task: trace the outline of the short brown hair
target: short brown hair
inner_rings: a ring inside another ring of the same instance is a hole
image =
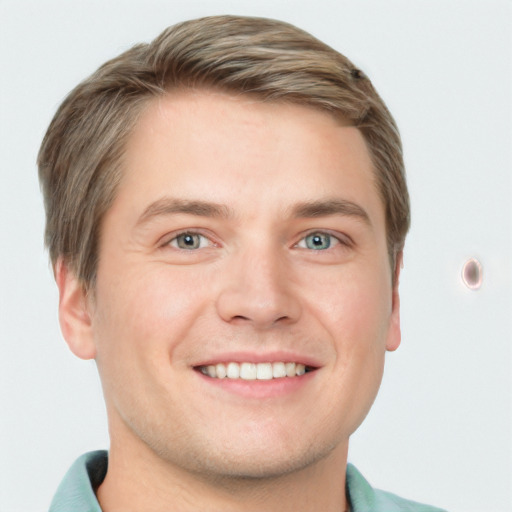
[[[410,221],[409,198],[405,178],[400,137],[394,120],[368,78],[345,57],[309,34],[287,23],[268,19],[232,16],[215,16],[180,23],[167,29],[151,43],[137,45],[106,63],[70,93],[57,111],[46,133],[38,156],[39,174],[44,196],[47,221],[45,239],[53,266],[61,256],[86,287],[93,285],[96,276],[101,220],[115,197],[117,186],[122,176],[121,161],[125,144],[142,110],[152,98],[183,88],[212,88],[235,94],[251,94],[264,101],[286,101],[315,107],[333,113],[358,128],[366,141],[375,169],[376,183],[385,207],[388,250],[393,269],[397,253],[402,249]]]

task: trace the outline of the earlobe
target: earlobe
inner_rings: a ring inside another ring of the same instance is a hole
[[[386,351],[395,351],[399,346],[401,342],[400,310],[399,282],[400,272],[403,267],[403,252],[401,251],[396,255],[394,274],[394,280],[392,294],[392,308],[387,342],[386,343]]]
[[[82,359],[91,359],[95,358],[96,350],[92,333],[92,328],[89,302],[82,284],[64,261],[60,257],[55,266],[55,277],[59,292],[59,320],[62,333],[70,349],[74,354]]]

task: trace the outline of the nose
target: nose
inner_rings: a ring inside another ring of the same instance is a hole
[[[244,324],[251,325],[255,328],[263,330],[278,326],[294,324],[299,319],[301,312],[300,299],[294,291],[291,271],[275,250],[260,251],[256,253],[231,259],[227,265],[222,277],[222,286],[217,298],[217,310],[219,315],[223,320],[232,324]]]

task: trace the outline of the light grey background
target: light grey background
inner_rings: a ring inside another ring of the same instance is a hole
[[[184,19],[211,14],[236,13],[276,17],[303,27],[343,52],[368,73],[398,121],[403,136],[413,208],[413,223],[407,246],[402,283],[403,345],[389,357],[381,393],[365,423],[353,438],[349,458],[375,486],[458,512],[512,512],[512,291],[512,92],[512,2],[495,0],[253,1],[139,1],[0,1],[0,512],[29,512],[46,510],[58,483],[73,460],[86,450],[108,447],[104,406],[94,364],[75,359],[64,344],[57,324],[57,294],[42,246],[43,213],[34,164],[39,143],[57,106],[69,90],[104,61],[140,41],[149,41],[168,25]],[[459,277],[463,262],[477,256],[484,266],[484,285],[478,292],[466,290]]]

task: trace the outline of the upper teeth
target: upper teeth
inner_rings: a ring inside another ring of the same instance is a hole
[[[302,375],[306,372],[306,368],[304,364],[291,362],[257,363],[242,362],[244,363],[230,362],[228,363],[221,363],[214,365],[210,365],[201,367],[201,372],[213,378],[224,378],[250,380],[270,380],[274,378],[293,377]]]

